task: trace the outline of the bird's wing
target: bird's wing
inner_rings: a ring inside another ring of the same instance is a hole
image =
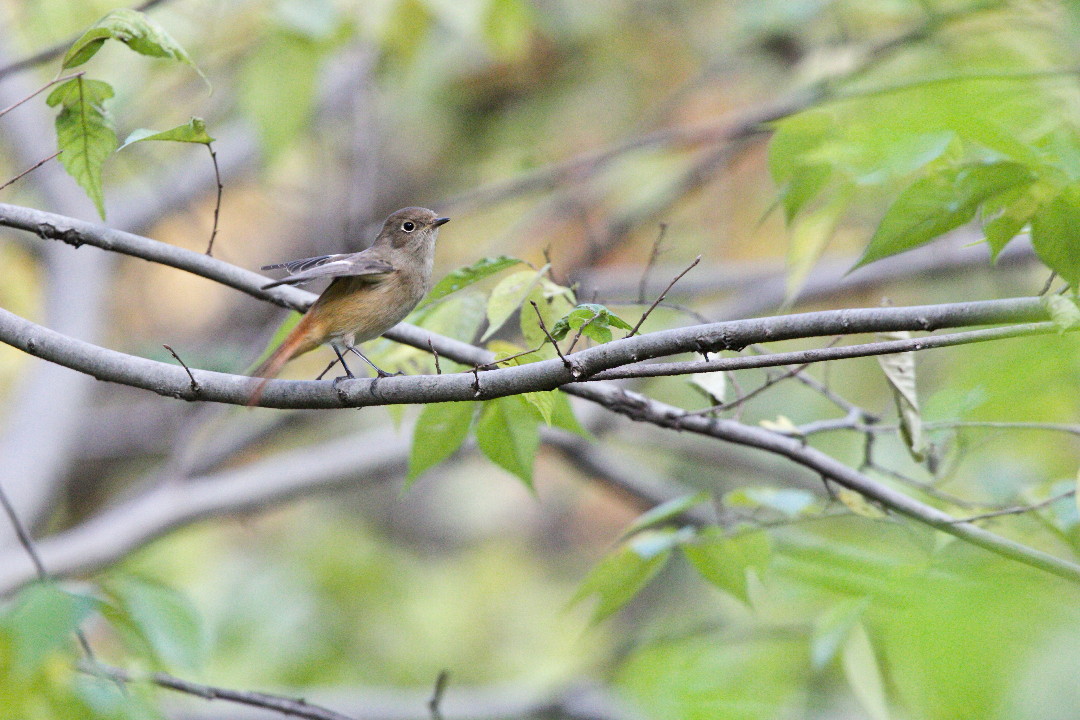
[[[291,273],[298,273],[308,269],[314,267],[336,260],[347,258],[349,254],[330,254],[326,255],[307,258],[281,263],[266,265],[260,269],[265,270],[278,269],[285,268]]]
[[[376,282],[395,270],[394,266],[384,260],[364,257],[363,253],[330,255],[304,259],[278,265],[268,266],[262,269],[271,269],[277,267],[284,267],[292,273],[286,277],[263,286],[263,290],[286,284],[294,285],[321,278],[352,277],[366,277]]]

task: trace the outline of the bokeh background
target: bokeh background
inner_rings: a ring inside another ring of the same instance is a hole
[[[267,478],[339,452],[357,460],[304,491],[181,526],[88,578],[134,574],[177,589],[198,621],[198,640],[176,671],[218,686],[291,690],[361,717],[421,717],[439,671],[448,670],[447,717],[701,718],[1066,718],[1076,711],[1076,589],[890,518],[863,516],[830,499],[819,480],[774,458],[574,407],[590,439],[551,432],[538,453],[531,490],[471,448],[404,487],[415,408],[328,412],[207,410],[137,390],[98,383],[0,346],[0,479],[39,536],[60,533],[152,490],[250,472]],[[433,0],[163,0],[147,11],[185,47],[214,89],[187,68],[143,58],[111,43],[87,67],[118,90],[111,107],[119,134],[206,119],[225,185],[214,257],[245,267],[365,247],[386,214],[404,205],[425,205],[453,218],[440,234],[436,276],[495,254],[551,265],[551,278],[633,320],[699,254],[703,258],[644,329],[808,309],[961,301],[1039,293],[1047,277],[1020,238],[992,266],[975,230],[961,230],[933,246],[846,274],[906,176],[895,168],[855,184],[857,201],[808,256],[794,253],[770,167],[768,122],[807,105],[814,89],[883,87],[931,77],[1069,70],[1079,65],[1075,3],[920,0],[685,1]],[[267,345],[286,313],[206,280],[142,261],[0,231],[0,305],[63,332],[125,352],[170,362],[167,343],[191,366],[242,373]],[[672,562],[620,612],[598,623],[575,592],[645,506],[616,488],[623,477],[672,495],[700,489],[745,503],[745,520],[766,525],[772,554],[740,599],[704,581],[687,562]],[[1051,336],[920,354],[919,389],[928,421],[1076,422],[1080,387],[1076,342]],[[896,438],[880,437],[875,456],[885,483],[916,476],[980,507],[1038,502],[1077,481],[1077,433],[943,426],[932,434],[934,467],[916,465]],[[206,148],[144,143],[123,150],[106,165],[107,223],[193,250],[204,251],[213,225],[215,186]],[[0,0],[0,67],[72,37],[118,3],[62,0]],[[40,98],[0,119],[0,180],[53,153],[52,117]],[[93,219],[93,207],[54,162],[1,192],[0,200]],[[894,423],[891,392],[873,358],[813,368],[813,376]],[[1077,512],[1069,499],[994,527],[1060,555],[1075,552]],[[819,393],[785,381],[739,412],[745,423],[785,417],[798,424],[838,414]],[[56,60],[0,78],[0,107],[24,97],[56,74]],[[685,377],[640,382],[635,389],[692,409],[710,403]],[[472,341],[494,280],[455,300],[455,334]],[[159,697],[168,718],[256,717],[224,705]],[[814,445],[858,466],[864,437],[830,433]],[[138,663],[103,622],[86,629],[102,657]],[[821,650],[856,617],[868,628],[841,658]],[[381,340],[372,351],[415,372],[426,360]],[[284,377],[312,378],[329,359],[320,351],[291,364]],[[1077,77],[1062,71],[1048,91],[1067,97]],[[767,379],[762,371],[744,371],[734,381],[747,390]],[[1059,106],[1062,122],[1074,122],[1070,95]]]

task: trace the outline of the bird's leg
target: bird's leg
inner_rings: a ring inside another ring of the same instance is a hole
[[[335,378],[334,382],[344,379],[355,379],[355,377],[345,362],[344,357],[341,350],[337,347],[336,343],[331,345],[335,352],[338,359],[346,373],[346,375]],[[329,366],[332,367],[333,363]],[[329,370],[328,366],[327,370]]]
[[[393,373],[388,373],[382,370],[365,356],[354,346],[346,346],[346,350],[351,351],[362,359],[375,370],[379,378],[391,377],[403,375],[404,373],[400,371]]]

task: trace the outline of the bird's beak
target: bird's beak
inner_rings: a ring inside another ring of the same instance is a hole
[[[431,223],[431,227],[436,228],[450,221],[450,217],[441,217],[436,219]]]

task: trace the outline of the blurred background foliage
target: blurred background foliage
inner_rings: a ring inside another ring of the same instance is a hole
[[[934,264],[982,237],[974,232],[840,277],[859,257],[889,204],[927,168],[995,153],[1035,153],[1075,173],[1080,3],[1043,0],[780,0],[580,3],[567,0],[164,0],[148,12],[182,44],[213,85],[212,94],[191,71],[107,45],[88,67],[117,90],[110,108],[120,135],[205,118],[227,178],[215,257],[246,267],[363,247],[388,211],[422,204],[454,217],[440,237],[437,275],[495,254],[520,257],[631,321],[699,253],[703,259],[644,330],[779,311],[970,300],[1038,293],[1047,275],[1018,239],[999,260]],[[655,527],[621,538],[643,508],[605,486],[581,459],[546,444],[538,451],[531,490],[468,447],[404,488],[404,465],[319,495],[174,531],[79,586],[33,586],[5,605],[0,620],[0,705],[12,718],[233,717],[233,710],[115,686],[71,671],[71,630],[80,624],[102,658],[133,668],[164,669],[212,684],[354,700],[386,692],[425,718],[424,699],[444,668],[458,686],[521,698],[579,685],[603,688],[606,718],[1062,718],[1076,716],[1077,620],[1076,588],[828,493],[817,477],[747,450],[615,420],[575,405],[599,452],[670,492],[706,490],[732,537]],[[1080,356],[1074,336],[985,343],[918,355],[918,377],[932,460],[917,464],[899,439],[882,433],[874,444],[875,477],[964,514],[1047,499],[1076,483],[1076,434],[953,426],[954,421],[1075,422],[1080,408]],[[40,533],[60,531],[174,474],[238,467],[280,451],[391,426],[408,438],[418,408],[329,413],[228,412],[208,421],[195,409],[127,388],[101,385],[78,421],[80,438]],[[192,366],[242,373],[283,321],[282,312],[205,280],[134,259],[119,258],[109,276],[102,345],[165,361],[167,342]],[[210,234],[215,193],[203,148],[140,143],[110,158],[104,171],[110,220],[140,203],[162,208],[136,231],[201,252]],[[76,35],[119,3],[97,0],[0,0],[0,66]],[[40,240],[4,232],[0,305],[37,322],[49,318]],[[1072,498],[1031,513],[990,520],[993,529],[1059,555],[1076,553],[1078,515]],[[891,394],[876,361],[860,358],[809,371],[856,404],[895,423]],[[809,422],[839,414],[819,393],[788,380],[737,411],[744,422]],[[473,342],[498,277],[462,292],[422,318],[431,329]],[[637,382],[636,389],[691,410],[713,403],[685,377]],[[864,461],[864,436],[829,432],[808,442],[854,466]],[[34,360],[0,347],[0,393],[10,394]],[[29,164],[0,118],[0,175],[11,178]],[[49,210],[31,176],[3,191],[0,200]],[[380,341],[375,355],[414,370],[431,367],[421,353]],[[311,378],[328,359],[317,352],[289,366],[286,377]],[[57,64],[46,64],[15,77],[31,90],[53,78]],[[255,426],[258,439],[225,456],[215,449]],[[42,104],[24,111],[43,136],[53,132]],[[768,374],[741,370],[737,387],[756,388]],[[903,478],[928,483],[954,501],[910,489]],[[550,707],[535,717],[586,717]],[[777,119],[767,134],[752,129],[757,118]],[[522,344],[511,325],[495,339]]]

